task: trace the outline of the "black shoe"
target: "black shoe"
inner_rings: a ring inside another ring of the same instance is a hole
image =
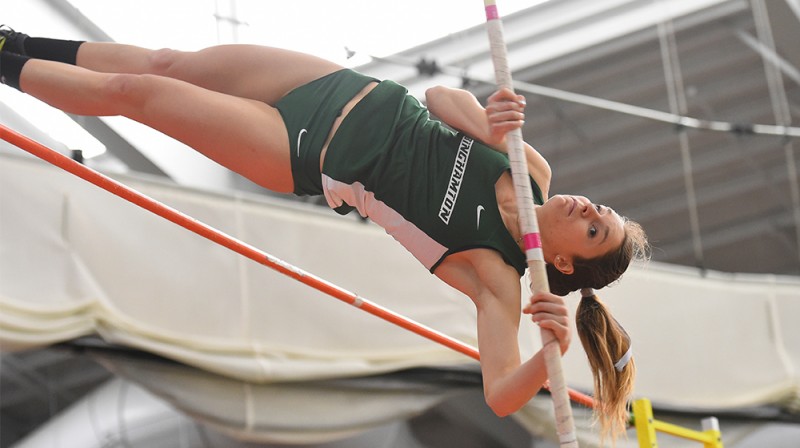
[[[5,25],[0,25],[0,51],[6,51],[25,56],[26,54],[24,47],[24,43],[28,36],[27,34],[17,32]]]

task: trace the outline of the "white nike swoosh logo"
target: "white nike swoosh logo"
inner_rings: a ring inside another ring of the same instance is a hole
[[[304,134],[308,132],[307,131],[306,129],[301,129],[298,135],[297,144],[297,156],[299,159],[300,155],[300,146],[301,140]]]
[[[479,229],[480,226],[481,212],[485,210],[483,206],[481,205],[480,204],[477,208],[477,228]]]

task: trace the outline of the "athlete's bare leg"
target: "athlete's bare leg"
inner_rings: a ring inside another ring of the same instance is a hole
[[[33,59],[25,64],[20,77],[20,86],[22,90],[64,111],[81,115],[99,116],[122,115],[154,128],[190,146],[215,161],[265,187],[278,192],[289,192],[293,189],[288,138],[281,116],[276,109],[263,102],[212,91],[180,80],[162,76],[149,75],[102,73],[62,63]],[[264,87],[265,95],[276,95],[291,82],[280,80],[285,84],[280,88]]]
[[[229,45],[217,46],[194,52],[186,52],[168,49],[151,50],[129,45],[87,42],[81,45],[77,57],[77,65],[95,71],[111,73],[153,74],[177,79],[222,93],[261,101],[273,105],[290,90],[342,68],[338,64],[310,55],[281,49],[252,45]]]

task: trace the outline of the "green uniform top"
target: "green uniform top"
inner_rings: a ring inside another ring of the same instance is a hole
[[[473,248],[489,248],[498,251],[506,262],[522,275],[527,267],[524,254],[505,227],[496,202],[495,184],[502,174],[510,169],[508,157],[465,135],[452,131],[438,121],[430,119],[428,111],[400,85],[390,81],[383,81],[348,114],[332,140],[325,158],[322,173],[323,190],[330,206],[340,213],[347,213],[355,209],[381,226],[404,246],[432,272],[448,255]],[[536,204],[543,204],[543,199],[539,187],[531,180]]]

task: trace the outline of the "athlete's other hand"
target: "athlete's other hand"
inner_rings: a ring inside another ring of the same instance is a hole
[[[542,328],[552,331],[559,343],[562,355],[566,352],[570,344],[572,332],[569,316],[568,309],[563,298],[559,296],[549,293],[540,292],[533,295],[529,304],[523,308],[523,313],[531,315],[532,321]]]
[[[489,125],[489,135],[490,141],[485,142],[491,146],[504,147],[505,143],[506,134],[510,131],[521,128],[524,122],[525,97],[522,95],[518,95],[508,88],[502,88],[489,96],[485,109]]]

